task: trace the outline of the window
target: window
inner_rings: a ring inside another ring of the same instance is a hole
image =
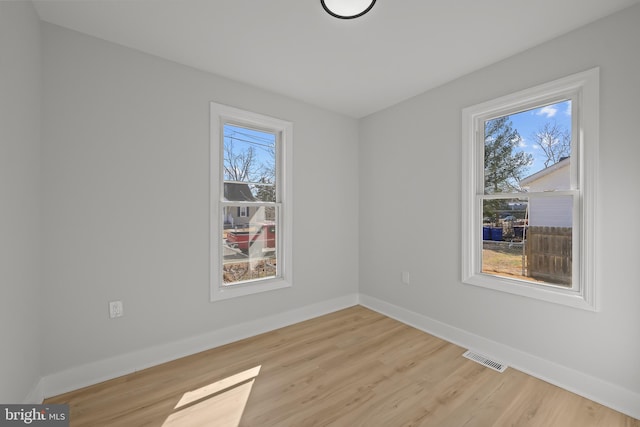
[[[595,218],[597,175],[598,137],[599,70],[594,69],[467,108],[463,109],[462,252],[462,279],[464,283],[590,310],[596,310],[595,255]]]
[[[292,123],[211,102],[211,262],[211,300],[224,299],[291,286],[292,267],[291,262],[292,245],[291,232],[291,149]]]

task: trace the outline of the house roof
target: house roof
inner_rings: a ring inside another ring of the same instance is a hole
[[[555,171],[570,165],[570,157],[566,157],[550,166],[524,178],[520,181],[520,185],[523,186],[530,184],[547,175]]]
[[[224,197],[225,201],[256,201],[255,197],[252,194],[248,184],[243,183],[229,182],[224,182]]]

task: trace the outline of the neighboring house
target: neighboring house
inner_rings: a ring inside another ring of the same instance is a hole
[[[528,217],[530,226],[568,227],[572,227],[572,201],[570,197],[565,198],[538,198],[529,200],[529,210]],[[570,158],[566,157],[558,162],[544,169],[521,180],[520,185],[525,188],[530,192],[541,192],[563,190],[570,189]]]
[[[251,218],[256,214],[258,207],[242,206],[231,206],[224,209],[224,228],[244,227],[247,226],[251,222]],[[257,201],[251,192],[248,184],[232,182],[224,182],[224,201],[252,202]]]

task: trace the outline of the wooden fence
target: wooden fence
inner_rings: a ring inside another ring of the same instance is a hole
[[[525,248],[527,276],[550,283],[565,285],[571,285],[572,271],[572,228],[562,227],[550,227],[530,226],[526,232],[526,243]]]

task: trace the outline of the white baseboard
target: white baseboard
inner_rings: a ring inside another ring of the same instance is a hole
[[[420,314],[416,313],[367,295],[359,294],[359,304],[368,308],[462,347],[476,351],[486,356],[497,359],[518,370],[635,418],[640,419],[640,394],[575,370],[535,356],[500,343],[487,339]]]
[[[45,376],[40,382],[37,390],[30,394],[30,398],[40,396],[40,403],[43,397],[49,397],[98,383],[163,363],[283,327],[339,310],[358,304],[358,294],[351,294],[342,297],[313,304],[307,306],[243,323],[185,339],[101,360]]]
[[[516,369],[640,420],[640,394],[583,373],[460,329],[367,295],[350,294],[342,297],[322,302],[210,332],[205,334],[98,361],[43,377],[25,399],[23,403],[41,403],[44,398],[74,390],[153,366],[296,323],[359,304],[440,338],[498,360]]]
[[[22,404],[41,404],[44,399],[44,382],[43,378],[40,378],[35,386],[23,400]]]

